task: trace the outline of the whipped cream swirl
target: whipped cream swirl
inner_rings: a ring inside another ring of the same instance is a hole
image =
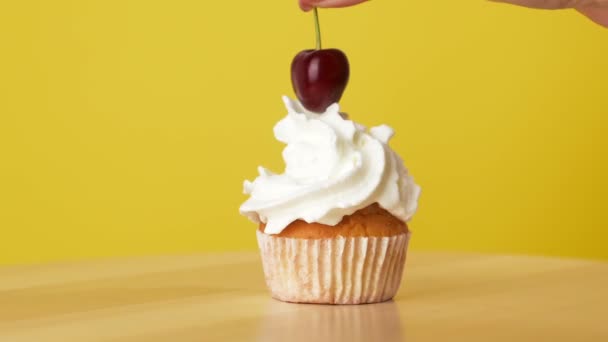
[[[403,221],[408,221],[416,211],[420,188],[409,174],[400,157],[387,145],[394,132],[388,125],[374,127],[367,131],[365,127],[345,118],[339,111],[339,104],[333,104],[322,114],[309,112],[297,101],[282,97],[288,111],[288,115],[274,126],[274,133],[277,139],[287,145],[282,152],[286,166],[283,174],[276,174],[262,167],[258,167],[259,175],[253,182],[245,180],[244,193],[251,196],[240,208],[241,213],[257,223],[266,223],[265,233],[278,234],[293,221],[300,219],[310,223],[314,222],[335,226],[343,217],[377,202],[382,207]]]

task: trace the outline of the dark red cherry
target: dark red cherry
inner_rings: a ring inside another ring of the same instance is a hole
[[[306,109],[313,112],[320,113],[324,112],[329,105],[339,101],[346,87],[349,77],[349,65],[347,57],[341,50],[335,49],[326,49],[312,50],[303,50],[295,56],[291,65],[291,77],[293,88],[297,97]]]

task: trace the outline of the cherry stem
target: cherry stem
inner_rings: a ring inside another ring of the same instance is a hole
[[[316,40],[316,50],[321,50],[322,48],[321,40],[321,36],[319,20],[317,7],[313,7],[313,15],[315,24]]]

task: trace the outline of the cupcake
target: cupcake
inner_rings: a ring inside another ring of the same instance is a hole
[[[283,97],[288,114],[273,127],[276,138],[287,145],[282,153],[286,166],[283,173],[277,174],[259,166],[259,176],[253,181],[244,181],[244,193],[250,196],[240,207],[240,212],[258,225],[257,238],[267,285],[273,297],[282,301],[303,303],[352,304],[381,302],[393,298],[401,282],[410,234],[407,223],[416,210],[420,189],[414,182],[400,157],[387,145],[394,132],[389,126],[383,125],[369,129],[350,120],[340,112],[337,103],[331,105],[321,114],[308,111],[298,101]]]

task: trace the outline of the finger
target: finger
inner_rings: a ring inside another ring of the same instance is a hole
[[[522,6],[533,8],[546,9],[557,9],[572,8],[593,7],[597,7],[608,8],[608,0],[490,0],[490,1],[507,3]]]
[[[305,11],[310,11],[313,7],[328,8],[335,8],[351,6],[370,0],[299,0],[299,4],[301,9]]]
[[[608,28],[608,8],[599,8],[585,7],[583,8],[577,8],[578,11],[583,14],[596,23],[607,28]]]

